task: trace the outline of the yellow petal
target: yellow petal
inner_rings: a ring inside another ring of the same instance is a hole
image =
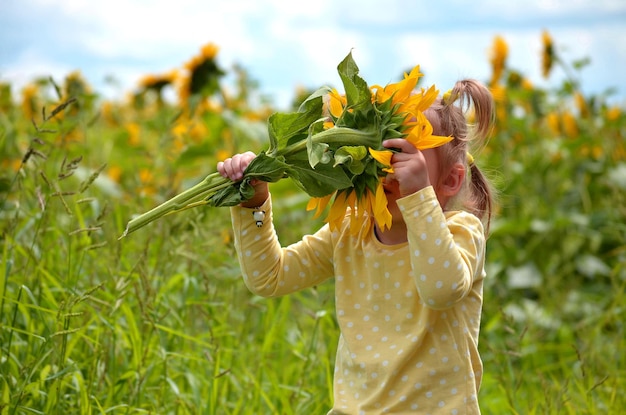
[[[315,209],[318,207],[320,200],[320,198],[311,198],[308,202],[306,208],[307,211],[310,211]]]
[[[427,90],[422,89],[421,94],[421,98],[418,105],[416,109],[419,111],[426,111],[434,102],[437,99],[439,92],[434,85]]]
[[[348,205],[347,196],[346,192],[342,192],[336,194],[329,212],[325,221],[329,224],[331,231],[339,228],[345,216]]]
[[[334,193],[328,195],[323,197],[315,197],[310,199],[306,207],[307,212],[308,211],[315,209],[317,210],[314,215],[314,219],[320,216],[325,209],[328,204]]]
[[[423,150],[433,148],[439,147],[451,141],[455,137],[451,136],[438,136],[432,134],[421,138],[417,147],[419,150]]]
[[[404,79],[398,83],[398,91],[396,96],[394,96],[394,101],[399,102],[400,100],[405,101],[410,97],[414,90],[416,86],[420,76],[422,75],[419,71],[419,66],[417,66],[412,69],[410,73],[404,75]]]
[[[350,208],[350,229],[353,234],[358,233],[359,224],[361,223],[360,218],[360,212],[357,208],[357,199],[355,191],[350,191],[347,196],[346,201],[347,199],[347,207]]]
[[[368,148],[369,152],[373,158],[382,164],[386,166],[390,166],[391,164],[391,159],[393,155],[393,152],[389,150],[375,150],[371,148]]]
[[[451,136],[441,136],[433,135],[433,130],[432,126],[423,113],[419,112],[410,130],[405,138],[420,150],[438,147],[447,143],[454,138]]]
[[[329,95],[329,109],[332,116],[336,118],[340,117],[344,110],[347,101],[346,97],[339,94],[336,89],[332,89]]]
[[[382,183],[380,180],[376,190],[373,209],[374,213],[374,217],[378,225],[382,230],[390,228],[392,223],[392,216],[387,207],[388,203],[384,190]]]

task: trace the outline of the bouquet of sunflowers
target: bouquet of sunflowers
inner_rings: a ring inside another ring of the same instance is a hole
[[[345,92],[344,96],[327,87],[322,87],[308,97],[295,113],[275,113],[268,119],[269,148],[258,154],[248,166],[241,181],[234,182],[214,172],[199,183],[151,210],[130,220],[121,238],[165,215],[202,205],[217,206],[234,206],[252,197],[255,191],[250,183],[253,179],[269,182],[290,178],[312,198],[307,207],[320,215],[330,203],[330,207],[326,220],[333,229],[340,225],[349,208],[352,230],[356,231],[368,220],[374,220],[383,229],[391,227],[391,218],[381,180],[391,169],[390,162],[393,151],[382,147],[383,140],[394,138],[404,138],[421,150],[446,144],[452,137],[433,136],[433,128],[423,113],[437,99],[438,93],[435,87],[415,89],[421,75],[418,65],[400,81],[383,87],[376,85],[370,87],[359,75],[358,68],[350,52],[337,67]]]

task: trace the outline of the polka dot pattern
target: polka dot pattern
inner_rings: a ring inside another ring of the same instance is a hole
[[[471,214],[441,211],[431,187],[397,201],[408,227],[408,243],[390,246],[382,245],[371,233],[352,236],[346,227],[332,232],[327,227],[291,246],[281,248],[270,221],[258,229],[247,211],[238,207],[232,208],[235,241],[245,283],[255,293],[265,296],[277,296],[315,285],[334,277],[336,314],[341,333],[337,351],[334,384],[334,407],[328,414],[358,413],[364,415],[416,411],[420,413],[478,414],[477,393],[482,375],[482,364],[476,347],[480,323],[482,295],[484,239],[481,223]],[[270,201],[264,207],[266,218],[271,218]]]

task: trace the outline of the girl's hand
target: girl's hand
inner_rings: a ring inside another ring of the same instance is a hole
[[[240,154],[236,154],[231,157],[217,163],[217,171],[224,177],[234,181],[238,181],[242,179],[245,170],[252,160],[256,157],[255,153],[250,151]]]
[[[230,158],[228,158],[223,161],[218,162],[217,167],[218,172],[224,177],[236,182],[242,179],[245,170],[252,160],[256,157],[255,153],[249,151],[244,153],[234,155]],[[241,203],[241,207],[258,207],[264,203],[269,196],[269,188],[267,183],[257,180],[251,180],[251,184],[255,189],[255,195],[250,199]]]
[[[382,145],[386,148],[394,148],[400,150],[392,156],[391,163],[394,173],[388,175],[386,180],[396,180],[398,183],[400,195],[402,197],[412,194],[430,185],[431,185],[428,168],[424,154],[408,141],[404,139],[391,139],[383,142]]]

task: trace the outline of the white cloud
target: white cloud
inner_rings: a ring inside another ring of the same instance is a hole
[[[52,77],[58,82],[75,69],[61,62],[54,60],[50,60],[43,58],[33,49],[27,49],[21,53],[11,66],[0,67],[0,80],[5,79],[10,81],[16,92],[20,90],[35,79],[45,77],[45,78]]]
[[[196,0],[113,0],[106,2],[90,2],[82,0],[22,0],[19,6],[11,5],[9,19],[38,19],[33,31],[41,41],[22,40],[22,50],[0,62],[0,77],[11,80],[24,80],[45,72],[58,76],[79,68],[91,82],[99,82],[107,75],[113,75],[127,89],[131,88],[143,74],[163,72],[180,67],[206,43],[213,42],[221,48],[217,59],[225,69],[238,62],[259,82],[263,92],[270,93],[283,104],[289,102],[297,85],[302,84],[309,87],[340,83],[336,70],[337,63],[351,50],[364,78],[369,82],[383,84],[397,79],[401,72],[419,63],[426,74],[426,81],[446,90],[460,77],[473,77],[484,80],[489,76],[488,50],[495,35],[502,34],[510,45],[509,65],[540,82],[541,31],[545,22],[557,45],[574,58],[591,57],[594,73],[602,73],[602,80],[592,76],[590,83],[620,82],[622,74],[616,74],[616,68],[626,66],[625,49],[612,46],[625,43],[626,30],[611,17],[626,10],[626,4],[619,0],[538,0],[502,2],[498,0],[479,0],[470,7],[463,0],[451,0],[444,4],[415,0],[390,0],[384,3],[373,0],[319,0],[303,7],[299,2],[239,0],[219,2]],[[595,16],[593,28],[584,21],[586,14]],[[608,26],[602,24],[603,15],[610,21]]]

